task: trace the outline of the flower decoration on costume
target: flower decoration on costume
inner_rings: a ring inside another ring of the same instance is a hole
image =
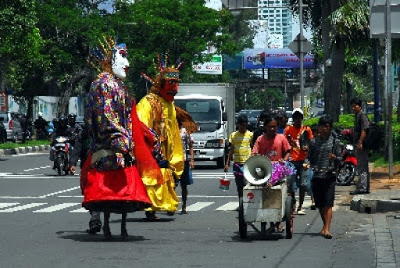
[[[295,175],[296,171],[295,167],[292,163],[285,161],[287,162],[273,162],[272,165],[272,169],[273,171],[271,176],[267,183],[268,185],[272,185],[272,186],[276,185],[280,183],[286,178],[289,176]]]

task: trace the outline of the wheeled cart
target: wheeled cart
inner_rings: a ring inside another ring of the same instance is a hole
[[[239,229],[240,237],[243,239],[247,237],[247,229],[248,225],[258,232],[264,235],[266,232],[267,225],[271,222],[277,223],[278,222],[286,222],[286,238],[291,240],[293,233],[293,225],[294,201],[292,197],[288,195],[286,179],[284,182],[278,185],[270,187],[260,186],[254,186],[250,184],[246,185],[243,190],[243,197],[239,197]],[[254,225],[257,221],[261,223],[261,231]]]

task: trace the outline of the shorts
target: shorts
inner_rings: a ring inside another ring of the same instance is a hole
[[[303,165],[304,161],[292,161],[291,163],[295,166],[296,172],[296,174],[291,176],[290,178],[289,185],[289,189],[291,189],[291,192],[296,192],[298,188],[302,189],[302,190],[306,191],[309,184],[308,183],[308,172],[304,172],[304,170]]]
[[[185,161],[184,164],[184,170],[180,179],[175,181],[177,187],[180,182],[181,184],[181,185],[185,186],[193,184],[192,170],[191,170],[190,166],[189,161]]]
[[[327,207],[334,207],[335,191],[336,179],[333,175],[333,177],[325,178],[315,178],[315,176],[312,180],[312,189],[316,207],[320,208]]]

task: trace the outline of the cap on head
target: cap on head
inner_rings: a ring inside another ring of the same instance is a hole
[[[43,113],[42,112],[38,112],[37,116],[38,114],[38,117],[42,117],[43,115]]]
[[[295,108],[292,112],[293,117],[295,114],[296,113],[298,113],[302,116],[304,116],[304,114],[302,110],[303,109],[297,108]]]
[[[76,114],[72,113],[71,112],[68,116],[68,119],[76,119]]]

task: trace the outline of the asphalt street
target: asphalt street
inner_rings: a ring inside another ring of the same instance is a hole
[[[145,222],[143,212],[129,214],[127,226],[129,237],[123,241],[119,236],[120,216],[114,213],[111,217],[111,231],[114,236],[113,241],[106,241],[101,234],[90,235],[85,232],[88,226],[89,214],[80,205],[82,198],[79,187],[79,176],[57,176],[51,168],[52,164],[48,159],[48,152],[21,155],[9,155],[0,157],[0,226],[1,230],[0,267],[376,267],[376,252],[374,248],[373,216],[351,211],[347,203],[339,204],[347,198],[349,189],[345,187],[337,187],[332,229],[333,239],[329,240],[318,235],[322,225],[318,212],[309,209],[310,199],[306,197],[305,206],[307,215],[295,215],[293,239],[287,239],[279,233],[263,236],[248,227],[248,239],[241,240],[238,233],[238,200],[233,180],[229,191],[220,191],[219,186],[219,179],[224,174],[222,170],[216,168],[212,162],[198,163],[194,173],[194,184],[189,187],[188,214],[169,216],[163,213],[159,214],[161,222]]]

